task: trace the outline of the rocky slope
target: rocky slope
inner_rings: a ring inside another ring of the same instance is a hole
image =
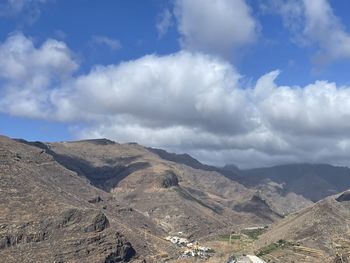
[[[332,260],[341,254],[344,259],[349,243],[349,193],[330,197],[313,205],[313,201],[345,187],[347,178],[347,169],[328,166],[291,166],[258,170],[241,171],[235,166],[220,168],[204,165],[188,155],[171,154],[162,150],[146,148],[135,143],[121,144],[105,139],[53,143],[31,142],[0,137],[0,191],[2,199],[0,206],[0,258],[5,258],[7,262],[102,262],[159,262],[177,259],[182,251],[163,238],[168,235],[180,234],[191,240],[205,240],[248,227],[260,226],[278,222],[255,244],[256,251],[279,240],[288,240],[288,249],[275,251],[269,254],[267,259],[275,260],[282,257],[285,263],[292,257],[297,258],[304,253],[312,260]],[[283,220],[281,214],[287,214],[300,209]],[[323,170],[336,177],[331,178]],[[309,185],[311,193],[303,185]],[[318,187],[322,193],[316,193]],[[300,252],[304,248],[309,252]]]
[[[198,237],[210,234],[219,230],[233,227],[231,226],[264,224],[271,223],[281,217],[269,208],[266,203],[263,212],[264,218],[253,209],[236,209],[238,205],[249,207],[248,205],[253,202],[257,192],[250,190],[238,183],[229,179],[217,172],[193,168],[187,165],[163,159],[157,154],[144,147],[134,143],[128,144],[120,144],[106,140],[88,140],[79,142],[59,143],[52,143],[39,145],[57,161],[67,168],[86,178],[94,185],[102,190],[109,192],[118,200],[132,207],[154,221],[167,233],[183,232],[185,236]]]
[[[223,167],[219,167],[204,165],[192,157],[186,154],[179,154],[169,153],[163,150],[150,148],[150,150],[158,155],[162,159],[175,162],[181,164],[185,164],[193,168],[208,171],[214,171],[223,175],[232,180],[239,183],[249,189],[254,190],[261,199],[266,202],[273,211],[281,215],[286,215],[307,207],[320,200],[326,197],[340,192],[350,188],[350,169],[346,167],[339,167],[326,164],[289,164],[270,167],[241,170],[236,165],[226,165]]]
[[[2,200],[0,204],[0,257],[6,258],[6,262],[119,262],[138,261],[157,262],[161,259],[177,258],[181,251],[164,240],[165,236],[179,232],[192,240],[241,227],[273,223],[280,218],[256,193],[216,172],[198,169],[160,158],[157,154],[137,144],[120,144],[104,139],[73,142],[50,143],[30,142],[0,137],[0,189]],[[261,208],[258,212],[255,208],[257,204]]]
[[[328,197],[318,202],[312,206],[290,215],[273,226],[269,231],[262,235],[256,245],[258,249],[268,246],[281,240],[286,241],[287,246],[283,249],[277,249],[266,255],[267,259],[273,260],[273,262],[297,262],[295,260],[304,255],[302,262],[349,262],[350,258],[350,190],[337,195]]]
[[[88,180],[67,169],[56,162],[53,157],[40,148],[16,142],[5,137],[0,137],[0,191],[1,195],[0,210],[0,257],[8,262],[126,262],[130,260],[137,261],[143,259],[142,255],[156,255],[162,253],[167,253],[168,244],[157,236],[164,236],[164,232],[145,216],[113,198],[113,196],[91,185]],[[148,225],[145,233],[144,225]],[[170,254],[172,249],[168,249]]]

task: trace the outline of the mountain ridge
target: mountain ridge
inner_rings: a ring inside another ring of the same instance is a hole
[[[105,139],[99,139],[65,142],[30,142],[19,139],[13,140],[0,135],[0,192],[6,196],[0,208],[4,212],[0,216],[0,255],[6,257],[9,262],[44,262],[48,260],[60,262],[108,262],[158,262],[163,259],[173,260],[181,255],[180,247],[172,246],[163,238],[168,235],[181,235],[191,240],[203,240],[216,238],[220,235],[263,226],[273,226],[262,236],[264,241],[275,242],[279,236],[276,232],[282,222],[289,224],[284,233],[297,233],[296,228],[290,223],[297,213],[304,214],[330,199],[335,200],[332,196],[321,200],[322,195],[316,195],[314,200],[308,199],[304,191],[305,178],[319,181],[317,185],[329,189],[330,194],[334,189],[348,185],[335,182],[339,179],[348,179],[348,168],[339,168],[328,165],[290,165],[250,170],[240,170],[233,166],[220,167],[206,166],[189,155],[168,153],[163,150],[150,149],[136,143],[121,144]],[[350,196],[345,192],[335,198],[346,203]],[[325,250],[326,256],[328,248],[305,242],[308,246]],[[52,242],[57,243],[58,250],[49,250]],[[255,246],[259,249],[264,245],[258,241]],[[300,238],[290,238],[294,242],[299,242]],[[294,177],[290,178],[291,171],[296,172]],[[308,227],[299,229],[306,232]],[[319,172],[320,166],[324,170]],[[335,177],[330,179],[329,174]],[[38,254],[31,253],[36,250]],[[102,245],[96,245],[100,241]]]

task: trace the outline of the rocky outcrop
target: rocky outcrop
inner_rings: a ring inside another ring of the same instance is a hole
[[[3,227],[5,231],[0,234],[0,250],[21,244],[30,243],[37,243],[48,240],[52,238],[56,238],[67,229],[72,232],[100,232],[109,227],[109,219],[101,212],[96,213],[94,210],[83,211],[73,208],[66,210],[58,219],[50,218],[37,222],[29,222],[19,225],[11,225],[11,228]]]
[[[33,226],[31,223],[24,226],[15,226],[15,229],[10,229],[6,232],[0,234],[0,250],[12,247],[20,244],[31,243],[36,243],[44,241],[49,239],[51,235],[52,231],[45,226],[41,226],[37,229],[33,230]]]
[[[103,200],[100,196],[96,196],[88,200],[88,202],[93,204],[101,202],[103,202]]]
[[[128,262],[136,255],[136,251],[135,250],[132,246],[130,242],[125,241],[125,239],[118,232],[116,235],[116,241],[115,250],[107,256],[105,260],[104,259],[104,263],[109,263],[124,262]]]
[[[46,240],[48,237],[47,232],[42,231],[38,231],[40,232],[30,234],[20,233],[9,234],[4,236],[0,238],[0,250],[21,244],[35,242],[40,242]]]
[[[97,231],[95,232],[100,232],[109,227],[109,221],[107,217],[101,212],[94,217],[92,224],[85,228],[85,231],[88,232]]]
[[[63,226],[67,226],[71,224],[75,224],[80,222],[82,219],[82,212],[77,209],[74,208],[66,210],[63,214],[62,217],[61,225]]]
[[[174,186],[178,186],[178,179],[176,175],[173,171],[166,171],[166,172],[163,176],[161,182],[161,187],[164,188],[168,188]]]

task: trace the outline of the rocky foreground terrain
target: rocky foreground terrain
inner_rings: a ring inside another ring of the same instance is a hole
[[[283,177],[283,171],[279,171],[281,178],[274,172],[262,172],[261,176],[254,171],[241,171],[233,166],[220,168],[204,165],[187,155],[172,154],[158,149],[150,149],[134,143],[121,144],[105,139],[53,143],[29,142],[22,140],[14,140],[0,136],[0,191],[2,201],[0,205],[0,262],[49,262],[173,262],[184,262],[192,259],[179,259],[184,252],[181,247],[166,240],[167,236],[181,235],[184,239],[219,244],[215,249],[220,250],[223,244],[217,238],[232,233],[239,233],[244,229],[273,225],[260,237],[244,233],[238,247],[225,247],[225,252],[215,251],[221,257],[215,261],[213,256],[210,262],[222,262],[234,252],[245,251],[257,254],[262,249],[281,240],[291,245],[286,249],[275,249],[270,253],[261,253],[263,258],[276,262],[292,262],[292,253],[298,242],[316,253],[327,262],[335,262],[339,256],[333,251],[338,245],[343,248],[335,250],[345,260],[348,247],[350,210],[347,194],[320,199],[337,191],[344,191],[349,181],[347,177],[349,171],[345,168],[338,172],[338,167],[326,166],[345,182],[341,185],[331,178],[304,167],[300,168],[294,180]],[[313,178],[322,177],[322,194],[308,194],[301,180],[304,171]],[[286,255],[284,261],[279,261],[284,251]]]
[[[168,244],[159,237],[164,233],[151,221],[139,212],[114,199],[112,195],[95,187],[85,178],[57,163],[53,157],[40,148],[31,146],[1,137],[0,142],[0,189],[2,201],[0,205],[0,259],[7,259],[2,262],[118,262],[127,261],[140,255],[156,255],[163,247],[165,252]],[[147,231],[141,227],[147,224]],[[134,225],[133,221],[137,221],[138,225]],[[144,238],[140,241],[141,234]]]
[[[269,252],[266,258],[273,262],[311,262],[350,262],[350,190],[340,194],[328,197],[320,201],[314,205],[288,216],[274,225],[270,230],[263,234],[256,243],[257,248],[264,250],[272,244],[284,243],[284,247],[277,247]]]

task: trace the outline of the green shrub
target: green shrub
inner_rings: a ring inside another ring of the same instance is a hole
[[[265,232],[266,232],[266,228],[259,228],[255,229],[246,229],[242,230],[242,233],[246,235],[250,238],[255,240],[258,239],[259,236]]]
[[[281,239],[277,242],[269,244],[269,245],[264,247],[259,250],[256,254],[258,257],[261,256],[269,254],[274,251],[278,249],[280,249],[291,246],[293,244],[289,242]]]

